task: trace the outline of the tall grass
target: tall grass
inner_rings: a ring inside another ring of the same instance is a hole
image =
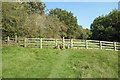
[[[45,49],[33,48],[15,47],[4,47],[2,50],[2,73],[4,78],[117,78],[118,76],[118,52],[112,51],[96,50],[78,49],[65,49],[61,50],[53,49]]]

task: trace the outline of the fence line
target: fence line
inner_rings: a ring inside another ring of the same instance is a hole
[[[46,48],[63,48],[63,49],[68,48],[72,48],[87,49],[94,49],[109,50],[120,51],[120,42],[116,42],[104,41],[94,40],[90,40],[74,39],[64,39],[64,36],[62,39],[58,39],[44,38],[30,38],[18,39],[18,38],[16,35],[15,38],[13,38],[7,37],[7,43],[8,45],[13,42],[19,45],[23,45],[25,47],[33,47],[44,48],[48,47]]]

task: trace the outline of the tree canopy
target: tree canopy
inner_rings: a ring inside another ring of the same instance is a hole
[[[41,2],[21,2],[23,3],[17,2],[13,2],[15,3],[9,2],[3,2],[2,5],[2,25],[3,39],[8,36],[13,37],[16,35],[17,35],[20,37],[35,37],[54,38],[61,38],[63,37],[67,38],[88,39],[106,40],[113,41],[120,41],[120,12],[117,12],[119,11],[115,9],[112,11],[107,15],[103,15],[96,18],[94,20],[90,27],[90,31],[89,29],[85,29],[80,25],[78,25],[77,19],[76,15],[75,17],[71,11],[69,12],[65,10],[63,10],[59,8],[49,10],[48,14],[46,14],[45,9],[46,11],[46,7],[45,3]]]
[[[13,36],[17,35],[21,37],[43,37],[60,38],[64,37],[67,38],[77,38],[86,39],[90,36],[87,35],[90,35],[90,30],[86,29],[83,29],[82,26],[78,25],[77,22],[77,18],[73,16],[73,13],[68,11],[64,10],[58,8],[50,10],[48,14],[45,14],[45,10],[46,6],[44,3],[40,2],[23,2],[21,3],[17,2],[13,3],[7,2],[3,2],[2,7],[3,8],[2,11],[3,15],[1,16],[3,17],[2,20],[3,34],[3,38],[7,36],[15,37]]]
[[[72,12],[70,11],[69,13],[68,11],[57,8],[55,9],[50,10],[49,15],[49,16],[56,15],[57,17],[60,21],[61,22],[67,26],[63,26],[67,28],[64,28],[68,30],[65,32],[63,32],[67,34],[62,36],[65,36],[63,37],[70,38],[79,38],[84,39],[82,38],[87,39],[88,37],[89,36],[85,37],[87,36],[81,36],[83,35],[87,35],[86,32],[87,31],[83,29],[82,26],[78,25],[77,22],[77,17],[74,17]]]
[[[119,10],[114,9],[116,10],[114,10],[107,15],[103,16],[100,16],[95,19],[91,25],[91,28],[90,26],[92,33],[92,39],[104,40],[115,41],[120,41],[120,34],[119,36],[120,32],[120,20],[119,19],[120,15],[117,14],[120,14],[120,12],[117,11]]]

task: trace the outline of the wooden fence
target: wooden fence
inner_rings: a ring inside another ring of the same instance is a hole
[[[13,42],[18,44],[19,45],[26,47],[31,47],[46,48],[63,48],[63,49],[68,48],[72,48],[87,49],[96,49],[107,50],[111,50],[120,51],[120,42],[116,42],[104,41],[94,40],[90,40],[74,39],[64,39],[64,36],[63,39],[59,39],[45,38],[30,38],[18,39],[17,36],[12,40],[11,40],[8,36],[7,40],[7,44],[10,44],[10,42],[13,41]]]
[[[20,46],[24,46],[24,39],[21,39],[16,36],[14,37],[16,38],[12,38],[8,36],[8,37],[5,38],[5,40],[2,40],[2,44],[6,44],[10,46],[14,46],[19,45]]]

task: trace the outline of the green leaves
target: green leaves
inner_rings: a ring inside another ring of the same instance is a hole
[[[40,14],[44,13],[44,10],[46,6],[44,3],[40,2],[25,2],[23,3],[26,10],[28,14],[32,14],[36,13]]]
[[[2,8],[3,17],[2,21],[3,31],[3,37],[10,36],[10,37],[14,37],[16,35],[22,37],[39,37],[56,38],[63,38],[61,37],[70,38],[78,38],[85,39],[90,38],[89,36],[91,32],[90,31],[89,29],[83,29],[81,25],[80,27],[77,23],[77,17],[74,17],[72,12],[71,11],[69,12],[65,10],[59,9],[60,8],[52,9],[53,10],[49,11],[49,14],[45,14],[45,9],[46,5],[44,3],[40,2],[23,2],[21,3],[17,2],[13,3],[7,2],[3,2]]]
[[[119,33],[120,27],[119,28],[120,25],[118,24],[119,20],[118,19],[120,18],[118,18],[120,15],[118,15],[118,10],[114,9],[116,10],[114,10],[107,15],[103,16],[100,16],[95,19],[91,25],[92,37],[92,39],[107,40],[112,41],[116,40],[114,41],[120,41],[120,39],[117,37],[120,37]]]
[[[2,14],[3,16],[2,21],[2,25],[4,29],[3,30],[3,37],[9,36],[11,37],[17,35],[15,34],[16,32],[18,36],[25,36],[26,34],[30,36],[32,35],[28,33],[29,31],[28,32],[26,31],[30,29],[27,29],[28,27],[26,27],[26,23],[25,23],[28,18],[29,17],[30,17],[29,15],[34,13],[41,14],[44,12],[45,6],[42,2],[35,2],[37,3],[33,2],[25,2],[21,3],[17,2],[12,3],[10,2],[3,2],[2,7]],[[33,26],[35,26],[33,23],[32,22],[32,27]],[[27,22],[30,24],[31,24],[31,23]],[[32,20],[33,22],[33,17]],[[29,28],[30,27],[31,27],[30,25]]]
[[[57,8],[55,9],[50,10],[49,15],[49,16],[56,15],[57,17],[60,21],[61,22],[66,25],[63,27],[62,26],[62,31],[61,35],[62,33],[61,37],[63,37],[63,36],[67,38],[82,38],[83,40],[83,37],[79,37],[83,34],[86,34],[78,30],[80,29],[78,28],[82,29],[84,28],[80,27],[79,26],[77,23],[77,17],[74,17],[72,12],[71,14],[71,10],[69,13],[68,11]]]

